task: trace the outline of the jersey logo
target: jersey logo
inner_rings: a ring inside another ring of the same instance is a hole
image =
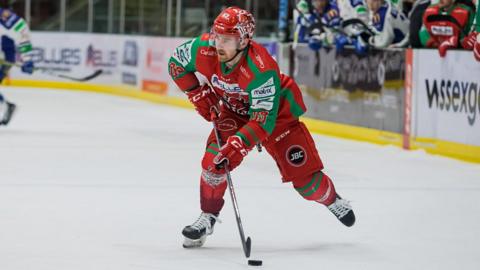
[[[270,78],[269,80],[262,85],[257,88],[252,90],[251,92],[252,102],[251,108],[254,109],[258,109],[271,110],[273,107],[276,90],[273,78]]]
[[[171,62],[169,65],[169,71],[172,77],[175,79],[179,76],[185,72],[185,69],[182,67],[175,64],[177,63]]]
[[[219,77],[215,74],[214,74],[211,79],[211,82],[213,86],[222,90],[227,93],[237,93],[242,92],[242,90],[239,86],[238,84],[234,83],[235,84],[230,84],[223,81],[219,79]]]
[[[275,87],[273,77],[269,79],[269,80],[259,87],[253,90],[252,91],[252,98],[261,98],[270,96],[275,95],[276,90]]]
[[[252,112],[251,119],[252,120],[257,122],[263,125],[265,124],[269,113],[268,111],[254,111],[256,112]]]
[[[450,26],[435,26],[434,24],[431,28],[431,30],[434,35],[447,36],[452,36],[454,33],[453,28]]]
[[[191,62],[191,51],[194,40],[187,42],[176,48],[176,49],[173,54],[174,59],[176,59],[179,63],[185,67],[186,66]]]
[[[268,110],[268,111],[272,110],[274,102],[274,96],[270,97],[269,97],[257,99],[252,99],[252,102],[251,109],[257,110],[258,109]]]
[[[293,145],[287,150],[286,154],[286,158],[289,164],[295,167],[299,167],[305,164],[307,160],[307,154],[305,150],[302,146],[298,145]]]

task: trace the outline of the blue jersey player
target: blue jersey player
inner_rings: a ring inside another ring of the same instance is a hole
[[[9,9],[0,7],[0,63],[0,83],[3,81],[12,65],[17,62],[17,58],[21,65],[21,71],[30,74],[34,72],[34,65],[31,56],[32,46],[30,40],[30,31],[28,26],[24,19],[17,15]],[[15,110],[16,105],[6,100],[0,92],[0,125],[7,125],[9,122]]]

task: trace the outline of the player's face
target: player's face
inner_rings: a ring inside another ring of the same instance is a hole
[[[442,8],[449,7],[453,4],[454,0],[440,0],[439,2],[439,6]]]
[[[217,52],[218,58],[220,62],[225,62],[229,60],[233,57],[234,57],[240,45],[240,41],[238,37],[229,35],[222,35],[216,34],[214,40],[215,38],[215,45]]]
[[[367,4],[370,11],[376,12],[382,5],[384,3],[383,0],[367,0]]]
[[[324,9],[327,4],[327,0],[313,0],[312,3],[313,8],[320,12],[324,10]]]

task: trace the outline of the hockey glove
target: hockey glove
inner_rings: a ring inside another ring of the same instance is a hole
[[[344,46],[349,44],[350,42],[349,38],[345,35],[338,33],[335,37],[335,45],[337,52],[341,53],[344,49]]]
[[[359,36],[352,39],[352,42],[354,46],[356,54],[361,56],[366,54],[368,50],[368,45],[362,40],[360,36]]]
[[[32,74],[34,70],[34,65],[33,61],[27,61],[23,63],[21,67],[22,72],[29,74]]]
[[[197,88],[193,90],[186,92],[187,96],[190,101],[195,107],[196,111],[207,121],[212,121],[211,114],[212,108],[216,108],[219,101],[218,97],[215,94],[208,84],[204,84],[204,85]]]
[[[313,31],[312,29],[311,35],[308,41],[308,47],[314,51],[317,51],[321,49],[322,45],[322,41],[325,37],[325,33],[323,33],[319,30],[321,29],[314,29]]]
[[[227,169],[232,170],[238,166],[242,161],[244,157],[248,154],[248,150],[246,146],[242,140],[239,136],[230,136],[225,144],[220,148],[219,152],[213,160],[214,165],[217,169],[223,167],[225,161],[227,164]]]
[[[461,43],[462,47],[467,50],[472,50],[475,44],[475,43],[477,36],[477,32],[473,31],[475,32],[471,32],[468,36],[464,37],[464,38]]]
[[[476,38],[476,41],[474,45],[473,50],[474,56],[477,61],[480,61],[480,33],[479,33]]]
[[[445,57],[448,49],[457,48],[458,44],[458,37],[454,35],[449,38],[441,43],[438,48],[440,56],[443,57]]]

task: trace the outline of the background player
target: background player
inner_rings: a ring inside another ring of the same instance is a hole
[[[7,62],[12,64],[16,62],[18,53],[22,64],[21,71],[32,75],[34,69],[34,65],[31,59],[31,54],[32,46],[30,40],[30,31],[28,26],[24,19],[20,17],[8,8],[0,7],[0,44],[1,48],[0,59],[0,84],[8,74],[11,67],[12,66],[5,63]],[[0,125],[7,125],[10,121],[16,107],[16,105],[6,100],[0,92]]]

